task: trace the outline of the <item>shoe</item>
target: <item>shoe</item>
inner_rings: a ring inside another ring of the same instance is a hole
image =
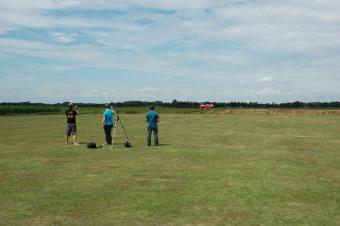
[[[81,145],[78,143],[74,143],[74,145]]]

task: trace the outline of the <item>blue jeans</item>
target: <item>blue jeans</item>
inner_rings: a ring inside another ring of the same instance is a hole
[[[147,128],[147,144],[150,145],[151,145],[151,141],[152,131],[154,135],[154,141],[155,145],[159,145],[158,134],[158,128]]]

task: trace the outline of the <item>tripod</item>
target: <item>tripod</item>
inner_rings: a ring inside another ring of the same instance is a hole
[[[117,123],[119,120],[119,123],[124,132],[126,140],[124,144],[125,147],[128,148],[132,147],[131,143],[129,142],[129,138],[124,127],[122,120],[118,117],[116,117],[116,119],[114,123],[114,126],[113,129],[114,127],[112,139],[111,151],[113,148],[113,143],[116,131]]]

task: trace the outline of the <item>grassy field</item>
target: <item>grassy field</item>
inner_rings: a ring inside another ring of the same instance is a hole
[[[65,120],[64,115],[0,116],[0,225],[340,225],[340,118],[335,115],[280,115],[232,114],[161,114],[160,133],[161,146],[146,147],[145,142],[145,120],[143,114],[122,115],[123,122],[134,147],[130,149],[123,147],[124,137],[122,131],[118,126],[116,145],[112,147],[92,150],[86,149],[86,143],[91,142],[104,143],[104,134],[99,125],[100,115],[96,114],[78,115],[78,127],[80,146],[64,145]]]

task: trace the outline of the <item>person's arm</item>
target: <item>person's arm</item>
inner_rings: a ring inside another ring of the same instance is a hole
[[[74,106],[73,105],[72,110],[74,113],[74,115],[78,115],[79,113],[77,107],[78,106]]]
[[[105,119],[105,115],[102,119],[101,124],[102,127],[104,127]]]
[[[156,120],[156,121],[158,124],[160,120],[159,115],[157,115]]]
[[[103,117],[101,122],[101,126],[104,127],[105,122],[106,118],[105,112],[104,111]]]

